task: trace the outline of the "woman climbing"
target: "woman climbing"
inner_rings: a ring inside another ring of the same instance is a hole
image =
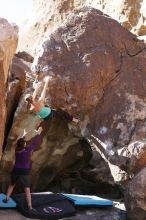
[[[36,98],[38,94],[38,92],[40,89],[40,83],[36,83],[35,88],[35,89],[32,95],[28,94],[29,95],[26,95],[25,99],[28,103],[28,106],[30,110],[31,110],[37,115],[41,118],[44,119],[48,117],[51,113],[51,109],[50,107],[46,107],[45,104],[45,99],[47,87],[48,87],[49,77],[47,77],[43,89],[40,96],[38,100]]]
[[[31,167],[31,156],[32,152],[38,145],[40,141],[41,137],[42,127],[39,127],[38,131],[37,129],[36,132],[36,136],[32,139],[31,143],[27,146],[26,147],[26,142],[25,137],[28,132],[26,134],[25,129],[23,135],[23,136],[17,140],[16,144],[15,157],[15,163],[13,169],[11,173],[11,182],[8,188],[7,192],[6,197],[3,201],[5,203],[7,203],[9,201],[9,197],[10,197],[13,191],[17,181],[20,180],[24,188],[25,193],[29,211],[31,212],[35,212],[35,209],[32,208],[32,203],[30,189],[29,174]]]
[[[52,109],[48,106],[45,106],[46,90],[47,92],[48,85],[50,78],[48,77],[46,77],[44,86],[41,93],[40,97],[37,100],[38,93],[40,89],[40,85],[39,81],[37,84],[36,81],[34,86],[33,84],[34,90],[34,91],[32,95],[28,94],[29,95],[26,95],[25,99],[28,104],[29,109],[31,110],[40,118],[46,121],[47,120],[50,118],[50,115],[56,115],[56,114],[60,116],[60,117],[69,121],[74,121],[72,122],[78,123],[78,119],[74,118],[73,116],[69,114],[65,111],[61,109]]]

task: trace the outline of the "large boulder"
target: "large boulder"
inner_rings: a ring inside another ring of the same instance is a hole
[[[42,78],[47,75],[51,76],[53,80],[50,80],[48,96],[51,95],[51,102],[53,107],[64,107],[81,119],[80,127],[82,135],[87,138],[92,140],[95,144],[99,138],[104,144],[101,150],[104,152],[107,159],[112,164],[127,172],[131,176],[130,170],[135,173],[131,160],[134,155],[134,144],[132,148],[132,143],[140,139],[145,137],[145,132],[146,103],[145,96],[146,88],[145,83],[146,77],[145,73],[146,69],[145,61],[146,53],[146,45],[132,34],[121,26],[116,21],[97,10],[86,7],[76,11],[74,15],[68,16],[68,23],[54,31],[38,50],[34,62],[34,66],[39,66],[42,70]],[[122,172],[122,179],[127,176]],[[144,148],[140,148],[141,154]]]
[[[7,20],[0,18],[0,107],[1,105],[0,118],[1,123],[0,130],[0,157],[1,159],[1,155],[4,137],[5,125],[7,111],[6,110],[6,101],[5,103],[6,98],[7,80],[8,78],[9,66],[11,62],[17,46],[18,36],[18,31],[17,27],[8,23]]]
[[[125,198],[125,202],[126,208],[128,212],[130,219],[135,220],[145,220],[146,218],[146,189],[145,191],[146,187],[146,167],[145,167],[136,175],[128,185],[127,190],[126,188]]]

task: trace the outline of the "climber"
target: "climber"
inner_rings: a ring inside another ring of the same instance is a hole
[[[38,130],[35,131],[36,133],[35,137],[32,140],[28,146],[26,146],[26,141],[25,139],[27,132],[24,130],[23,136],[19,138],[16,143],[15,156],[15,163],[13,169],[11,173],[11,182],[9,186],[7,191],[6,198],[2,200],[5,204],[6,203],[9,201],[9,197],[10,197],[13,191],[17,181],[20,180],[23,185],[26,196],[26,198],[28,206],[28,210],[31,212],[35,212],[35,211],[32,207],[31,195],[30,190],[29,174],[31,167],[31,156],[32,152],[38,145],[41,139],[41,137],[42,127],[39,127]]]
[[[40,83],[37,83],[35,87],[35,89],[32,95],[30,94],[26,95],[25,99],[28,104],[29,109],[31,110],[37,115],[41,118],[44,119],[48,117],[51,113],[51,108],[47,106],[46,108],[45,103],[45,99],[47,87],[48,87],[49,77],[47,77],[45,82],[41,95],[38,100],[36,100],[37,94],[38,96],[38,92],[40,89]]]
[[[72,121],[76,123],[78,123],[79,120],[75,118],[66,112],[65,110],[61,109],[51,109],[51,107],[45,105],[45,101],[46,93],[48,85],[50,78],[51,77],[46,77],[45,79],[45,83],[42,91],[40,96],[37,101],[36,98],[38,94],[39,89],[40,91],[40,86],[41,86],[40,82],[36,83],[35,82],[34,90],[33,94],[28,94],[25,96],[25,100],[28,104],[28,108],[34,112],[40,118],[46,121],[47,120],[51,117],[49,116],[52,115],[56,114],[62,117],[63,119],[67,119],[68,121]]]

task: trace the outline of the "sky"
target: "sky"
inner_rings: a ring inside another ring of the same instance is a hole
[[[30,16],[31,16],[32,8],[32,0],[0,0],[0,17],[5,18],[11,23],[17,23],[15,24],[19,25],[26,19]]]

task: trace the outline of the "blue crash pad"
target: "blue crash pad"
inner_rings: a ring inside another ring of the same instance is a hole
[[[0,194],[0,208],[15,208],[16,206],[16,205],[15,201],[11,198],[8,199],[10,200],[6,203],[5,204],[2,200],[6,198],[6,195],[4,194]]]
[[[95,196],[85,195],[71,194],[61,193],[69,199],[73,200],[75,205],[78,206],[112,206],[113,204],[113,202],[111,200],[105,199]]]

